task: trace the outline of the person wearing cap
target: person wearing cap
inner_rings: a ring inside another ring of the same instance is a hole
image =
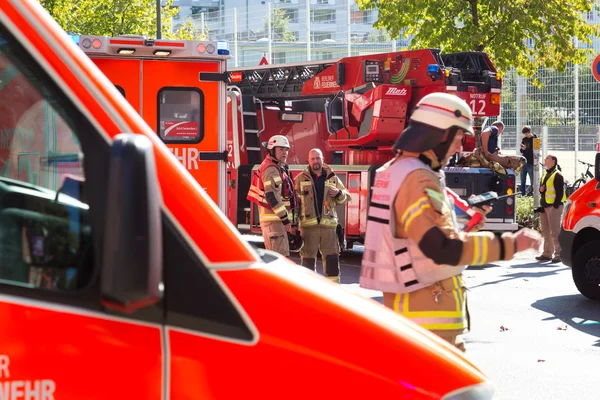
[[[288,233],[294,233],[295,229],[291,224],[293,209],[295,205],[295,199],[293,189],[293,182],[290,178],[286,162],[290,146],[287,137],[280,135],[273,135],[268,142],[263,144],[266,148],[268,153],[258,169],[254,171],[250,188],[247,196],[248,200],[258,205],[260,225],[266,249],[277,252],[287,257],[290,253],[288,238]]]
[[[299,226],[304,245],[300,251],[301,265],[315,271],[317,253],[320,251],[323,262],[323,271],[325,276],[335,282],[340,283],[340,272],[339,257],[340,247],[336,231],[338,223],[336,207],[350,200],[350,195],[341,181],[328,165],[324,163],[322,151],[316,148],[309,151],[308,165],[303,172],[297,175],[294,181],[297,201],[296,213],[298,216]]]
[[[512,259],[515,253],[541,247],[541,236],[533,230],[523,229],[514,234],[505,232],[500,238],[489,232],[459,232],[451,199],[446,195],[443,168],[450,157],[460,151],[463,136],[473,134],[471,109],[464,100],[446,93],[433,93],[424,97],[417,105],[411,116],[410,122],[393,147],[396,156],[376,171],[367,217],[367,224],[360,278],[360,287],[383,292],[383,304],[443,338],[461,350],[465,350],[462,335],[469,330],[465,285],[462,274],[468,265],[483,265],[490,262]],[[475,210],[483,215],[490,211],[490,206]]]

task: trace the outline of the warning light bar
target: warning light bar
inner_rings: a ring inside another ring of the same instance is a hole
[[[116,55],[138,57],[185,58],[222,57],[229,58],[229,50],[227,41],[172,40],[159,40],[149,39],[139,36],[121,36],[117,37],[87,36],[78,36],[78,45],[86,54],[106,55]]]

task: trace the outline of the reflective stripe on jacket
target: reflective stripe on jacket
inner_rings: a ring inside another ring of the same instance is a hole
[[[271,156],[267,156],[256,171],[253,171],[252,182],[247,197],[248,200],[258,205],[260,222],[275,221],[280,221],[285,224],[289,223],[292,217],[292,199],[293,193],[291,180],[287,174],[280,165]]]
[[[316,204],[317,194],[314,181],[311,175],[310,165],[305,170],[296,176],[294,184],[298,205],[296,208],[296,213],[298,217],[299,226],[304,228],[318,226],[332,228],[336,228],[338,223],[336,207],[350,200],[351,198],[349,193],[341,181],[328,165],[323,164],[322,168],[322,172],[326,177],[323,198],[322,210],[317,210]],[[337,195],[333,197],[328,194],[330,188],[334,188],[339,191]]]

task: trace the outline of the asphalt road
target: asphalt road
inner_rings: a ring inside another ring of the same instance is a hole
[[[467,355],[491,377],[498,389],[498,400],[563,400],[600,399],[600,303],[589,301],[577,292],[572,280],[570,269],[562,264],[536,264],[534,258],[535,254],[524,254],[510,262],[503,262],[467,269],[465,275],[469,289],[468,298],[472,324],[471,332],[465,336],[467,347]],[[359,267],[362,252],[358,249],[342,256],[342,284],[348,289],[381,302],[381,293],[358,288]],[[319,262],[319,273],[323,271]]]

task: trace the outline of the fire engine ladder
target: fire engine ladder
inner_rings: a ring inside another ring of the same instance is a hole
[[[244,136],[248,158],[248,164],[261,164],[261,145],[259,137],[260,133],[264,130],[264,114],[261,113],[263,119],[262,122],[262,129],[259,129],[259,125],[257,116],[256,101],[254,96],[250,95],[242,95],[242,112]]]
[[[303,98],[302,93],[302,89],[305,82],[311,79],[332,65],[337,63],[338,60],[329,60],[325,61],[289,63],[285,64],[279,64],[251,67],[235,68],[229,71],[229,78],[230,84],[235,84],[241,90],[244,95],[251,95],[263,101],[274,100],[298,100]],[[335,94],[323,89],[323,95],[317,95],[311,94],[310,98],[319,97],[330,97]],[[236,79],[232,83],[232,73]],[[239,75],[241,71],[241,78]]]

